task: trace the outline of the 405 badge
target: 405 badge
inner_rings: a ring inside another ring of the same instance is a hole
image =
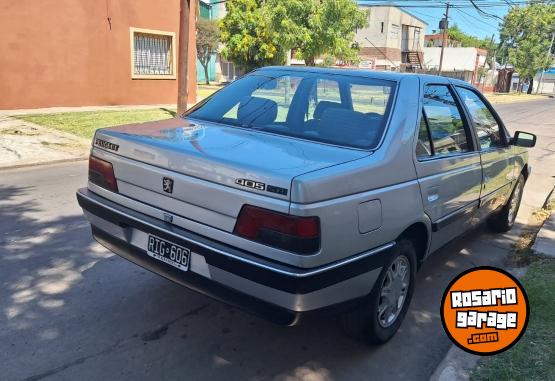
[[[499,353],[508,349],[518,341],[525,331],[529,318],[530,313],[528,299],[523,287],[517,279],[506,271],[492,267],[478,267],[466,271],[458,275],[448,286],[443,295],[441,306],[441,313],[442,323],[446,333],[455,344],[467,352],[479,355],[491,355]]]

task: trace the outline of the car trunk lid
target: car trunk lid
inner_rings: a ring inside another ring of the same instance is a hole
[[[291,180],[298,175],[364,157],[369,152],[333,146],[251,130],[195,121],[181,118],[175,118],[167,120],[121,126],[99,130],[95,137],[94,145],[122,156],[174,172],[226,186],[282,199],[289,199]],[[118,179],[125,177],[125,173],[115,173]]]

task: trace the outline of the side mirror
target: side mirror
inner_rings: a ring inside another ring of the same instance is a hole
[[[514,145],[522,147],[534,147],[536,143],[536,135],[529,133],[521,131],[516,131],[513,138],[512,139],[511,143]]]

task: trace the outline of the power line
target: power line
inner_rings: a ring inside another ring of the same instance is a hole
[[[488,17],[498,19],[502,21],[502,20],[503,19],[498,16],[484,11],[479,7],[477,5],[474,0],[469,0],[470,2],[478,12]]]
[[[475,25],[475,21],[482,23],[487,26],[492,27],[491,23],[489,23],[464,11],[461,9],[455,9],[461,14],[460,16],[471,26],[486,32],[490,33],[491,29],[487,30],[482,27]],[[428,14],[411,9],[411,13],[424,17],[438,21],[442,19],[442,17],[433,16]],[[467,16],[473,19],[471,20],[465,16]]]
[[[438,20],[438,21],[442,19],[441,17],[434,16],[423,13],[415,10],[411,10],[411,12],[421,16],[436,20]],[[402,6],[401,7],[402,9]]]
[[[492,27],[493,26],[489,23],[464,11],[461,9],[456,9],[461,15],[463,18],[473,26],[480,29],[480,27],[479,27],[472,23],[475,21],[479,22],[490,27]],[[471,21],[464,16],[465,15],[472,18],[474,20],[473,21]],[[486,30],[482,28],[483,31],[487,31]]]
[[[408,0],[404,5],[402,1],[389,2],[382,0],[363,0],[358,2],[359,5],[374,7],[384,7],[393,6],[405,8],[437,8],[437,4],[442,2],[435,0]],[[464,0],[464,2],[459,2],[451,3],[451,8],[464,9],[474,9],[482,13],[487,17],[498,17],[498,16],[490,14],[482,10],[482,8],[509,7],[505,1],[499,2],[489,1],[479,2],[475,0]],[[525,1],[513,1],[512,5],[527,5],[531,2]],[[533,3],[543,3],[547,4],[552,3],[548,0],[547,1],[535,2]]]
[[[518,0],[513,1],[503,0],[473,0],[477,5],[482,6],[503,6],[519,4],[539,3],[543,3],[547,4],[555,2],[552,0]],[[399,0],[395,1],[379,0],[359,0],[358,3],[369,2],[367,3],[378,2],[388,4],[396,3],[398,6],[404,6],[399,3],[406,3],[409,5],[421,4],[426,3],[443,3],[439,0]],[[466,6],[470,8],[474,7],[470,2],[470,0],[453,0],[449,2],[455,6]]]

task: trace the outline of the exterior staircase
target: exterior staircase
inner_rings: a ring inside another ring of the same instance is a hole
[[[413,66],[417,66],[420,69],[422,69],[422,65],[421,58],[420,56],[421,52],[415,51],[407,51],[409,52],[404,52],[406,55],[406,63],[407,63]]]

